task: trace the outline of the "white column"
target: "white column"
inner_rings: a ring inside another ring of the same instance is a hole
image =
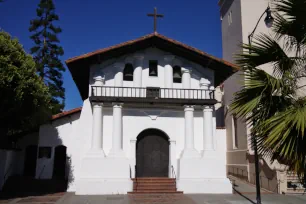
[[[113,125],[112,144],[112,148],[109,155],[111,157],[123,157],[125,156],[122,148],[122,104],[118,103],[114,103],[113,106]]]
[[[134,66],[135,66],[133,75],[133,79],[134,87],[142,87],[142,73],[143,63],[144,55],[142,54],[136,54],[134,55],[135,61]]]
[[[114,86],[117,87],[123,87],[123,75],[124,63],[115,63],[114,66],[114,68],[116,72],[114,79]],[[112,92],[113,95],[116,96],[121,97],[123,96],[123,92],[122,88],[117,89],[115,88]]]
[[[191,87],[191,74],[189,69],[184,69],[186,68],[182,69],[182,83],[183,89],[190,89]],[[184,98],[189,98],[193,97],[191,95],[191,91],[187,90],[181,90],[184,92],[180,95]]]
[[[182,157],[198,157],[199,155],[197,151],[194,147],[194,107],[192,106],[184,106],[185,116],[185,146],[183,152]]]
[[[203,109],[203,119],[204,117],[203,131],[204,139],[203,137],[204,145],[204,151],[208,150],[209,151],[214,150],[214,146],[213,129],[213,107],[211,106],[204,106]]]
[[[175,57],[176,56],[170,55],[166,55],[164,58],[165,63],[164,72],[164,82],[165,88],[172,88],[173,86],[173,70],[172,63]]]
[[[136,177],[135,173],[137,172],[135,172],[136,158],[136,144],[137,140],[135,139],[131,139],[130,142],[130,156],[131,170],[132,178],[135,178]]]
[[[170,151],[169,158],[170,163],[169,168],[169,177],[173,178],[176,177],[177,179],[177,167],[176,150],[176,141],[172,140],[170,140],[170,144],[169,153]],[[173,170],[172,168],[173,166]],[[174,169],[174,173],[173,171]],[[175,172],[175,176],[174,174]]]
[[[90,94],[93,96],[101,96],[102,92],[102,86],[104,85],[105,79],[105,78],[101,76],[97,76],[93,78],[94,80],[94,85],[92,86],[95,86],[93,90],[93,93]]]
[[[133,74],[133,86],[136,87],[142,87],[142,75],[143,63],[144,55],[139,53],[133,56],[135,60],[134,65],[135,66]],[[142,89],[137,89],[135,95],[136,93],[136,97],[141,97],[142,95]]]
[[[105,156],[103,149],[103,113],[102,115],[103,108],[103,104],[101,103],[93,103],[93,120],[92,139],[91,150],[100,154],[102,155],[100,156]]]
[[[117,62],[119,63],[115,63],[114,66],[114,68],[116,72],[114,79],[114,85],[117,87],[122,87],[123,85],[123,71],[125,64],[123,63]]]
[[[190,89],[191,85],[191,70],[187,69],[182,69],[182,84],[184,89]]]
[[[204,89],[203,90],[201,95],[202,99],[209,99],[209,89],[210,81],[204,78],[201,78],[200,81],[200,89]]]

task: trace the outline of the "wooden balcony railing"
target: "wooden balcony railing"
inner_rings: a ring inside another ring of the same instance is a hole
[[[214,92],[210,90],[196,89],[185,89],[169,88],[147,87],[121,87],[101,86],[92,86],[92,92],[91,96],[96,97],[101,97],[130,98],[134,98],[169,99],[181,99],[196,100],[215,99]]]

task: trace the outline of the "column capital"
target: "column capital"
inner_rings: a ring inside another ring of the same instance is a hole
[[[205,105],[203,107],[203,111],[206,112],[212,112],[213,110],[213,106]]]
[[[191,69],[183,68],[181,70],[182,74],[187,73],[191,74],[192,70]]]
[[[207,87],[208,89],[208,87],[211,83],[208,79],[204,78],[201,78],[200,81],[200,86],[203,87]]]
[[[93,108],[102,108],[103,107],[103,103],[93,102],[92,104]]]
[[[215,89],[215,87],[214,86],[210,86],[209,90],[210,90],[214,91]]]
[[[192,105],[184,105],[184,111],[194,111],[194,106]]]
[[[105,82],[105,78],[99,75],[100,76],[97,76],[93,78],[94,80],[94,85],[97,86],[103,86]]]
[[[122,107],[124,103],[120,103],[114,102],[112,103],[113,107],[122,108]]]
[[[172,62],[175,58],[175,56],[173,55],[165,55],[164,58],[165,61],[168,62]]]

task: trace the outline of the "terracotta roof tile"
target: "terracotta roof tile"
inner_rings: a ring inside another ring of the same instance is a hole
[[[173,39],[167,37],[156,32],[149,34],[141,37],[134,40],[132,40],[122,43],[116,45],[101,49],[91,52],[75,57],[69,59],[65,61],[68,65],[70,63],[78,60],[83,59],[96,55],[104,53],[109,51],[115,49],[135,43],[152,37],[155,36],[159,37],[167,41],[171,42],[175,44],[183,47],[191,51],[197,52],[197,53],[215,60],[225,64],[234,68],[235,69],[239,70],[239,67],[236,65],[221,59],[215,57],[205,52],[191,46],[185,44]]]
[[[236,65],[226,61],[213,56],[196,48],[192,47],[173,39],[167,37],[156,32],[155,32],[139,38],[122,43],[106,48],[101,49],[75,57],[66,60],[66,63],[71,74],[73,79],[74,80],[83,100],[89,97],[88,96],[89,73],[89,69],[92,64],[99,63],[106,60],[124,55],[127,53],[133,53],[139,50],[145,49],[153,46],[166,52],[169,52],[182,57],[206,67],[210,68],[216,71],[215,78],[215,85],[217,86],[222,83],[231,75],[239,70],[239,67]]]
[[[77,107],[79,108],[70,109],[72,110],[65,111],[61,113],[59,113],[55,115],[52,116],[52,120],[55,120],[63,117],[68,116],[70,115],[81,111],[82,107]]]

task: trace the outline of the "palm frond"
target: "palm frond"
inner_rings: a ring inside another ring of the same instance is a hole
[[[254,68],[251,70],[246,70],[244,74],[245,80],[245,84],[240,91],[236,92],[233,100],[230,106],[231,111],[235,113],[239,117],[251,117],[250,120],[253,120],[259,117],[259,114],[264,114],[269,115],[269,106],[265,106],[261,108],[259,112],[255,112],[259,107],[268,102],[275,100],[276,99],[272,99],[278,96],[273,96],[273,93],[279,93],[283,88],[284,84],[282,80],[274,77],[270,75],[264,71],[259,69]]]
[[[296,46],[299,50],[300,47],[305,45],[306,41],[306,20],[305,16],[306,10],[306,0],[279,0],[274,2],[274,7],[277,12],[273,13],[274,17],[273,29],[276,33],[278,38],[282,37],[286,37],[286,42],[288,46]]]
[[[261,34],[254,37],[254,41],[252,45],[244,44],[243,43],[242,47],[245,51],[239,55],[236,61],[238,65],[247,69],[251,67],[257,67],[261,65],[268,64],[270,63],[273,67],[274,73],[277,76],[281,76],[287,71],[295,72],[300,69],[301,58],[293,57],[288,56],[285,50],[280,46],[278,42],[269,36],[265,34]]]

